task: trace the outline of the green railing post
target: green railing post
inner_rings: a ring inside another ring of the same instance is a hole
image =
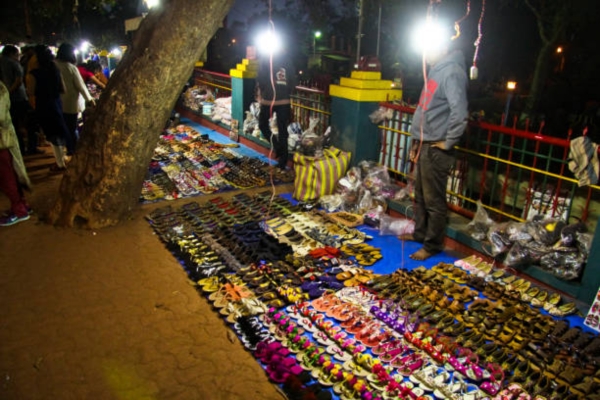
[[[392,81],[381,80],[381,73],[368,71],[353,71],[350,78],[341,78],[340,85],[331,85],[329,91],[331,98],[331,124],[334,136],[333,143],[336,147],[352,153],[351,165],[355,165],[362,160],[378,161],[380,157],[381,143],[378,126],[369,120],[369,115],[378,108],[380,102],[398,100],[402,98],[402,90],[392,88]]]

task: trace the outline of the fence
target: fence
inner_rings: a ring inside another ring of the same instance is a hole
[[[309,126],[309,122],[311,118],[318,118],[318,124],[315,131],[322,134],[326,130],[330,123],[330,108],[331,104],[329,95],[327,90],[313,85],[310,87],[301,85],[296,87],[292,94],[292,121],[300,123],[302,129],[306,130]],[[205,69],[195,68],[193,76],[194,86],[212,91],[216,98],[232,96],[231,79],[230,75],[204,70]],[[199,109],[198,104],[193,104],[195,99],[186,98],[184,94],[183,99],[183,105],[198,113]],[[265,144],[269,143],[260,135],[250,135],[246,133],[245,136],[254,136],[253,140],[257,140]]]
[[[227,97],[231,97],[231,76],[226,74],[209,71],[195,67],[193,77],[194,85],[200,87],[205,87],[211,90],[216,98]]]
[[[310,118],[316,118],[320,121],[316,129],[316,133],[321,134],[326,130],[330,122],[330,99],[328,93],[324,90],[301,86],[297,86],[292,96],[292,120],[299,123],[303,129],[308,129]]]
[[[457,147],[457,160],[450,176],[447,191],[449,207],[466,216],[472,217],[479,200],[493,219],[500,221],[507,220],[524,221],[539,215],[569,220],[577,219],[588,223],[589,228],[594,229],[600,212],[600,186],[593,185],[580,188],[568,169],[570,133],[566,139],[544,136],[539,133],[477,121],[471,121],[461,143]],[[410,130],[414,109],[385,102],[384,107],[393,109],[393,118],[381,125],[382,149],[379,162],[388,167],[391,174],[401,182],[410,183],[413,164],[409,162],[408,155],[412,140]]]

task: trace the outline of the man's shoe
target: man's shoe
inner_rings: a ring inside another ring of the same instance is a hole
[[[4,217],[0,217],[0,226],[9,226],[14,225],[18,223],[23,222],[29,219],[30,219],[30,215],[28,214],[24,216],[20,217],[14,214],[12,214]]]

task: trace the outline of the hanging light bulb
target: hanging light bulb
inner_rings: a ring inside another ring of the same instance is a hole
[[[159,0],[144,0],[144,2],[149,10],[150,9],[151,9],[158,6],[159,4]]]
[[[257,47],[259,51],[264,54],[274,54],[278,52],[281,48],[281,40],[279,36],[271,29],[259,34],[256,40]]]
[[[425,53],[435,51],[441,49],[445,43],[447,43],[450,39],[447,29],[444,29],[443,25],[439,23],[431,18],[427,18],[424,22],[417,26],[417,27],[413,32],[412,40],[413,46],[416,51]]]

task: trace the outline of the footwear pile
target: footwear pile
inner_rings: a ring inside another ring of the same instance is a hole
[[[242,343],[261,363],[270,379],[280,385],[289,398],[394,399],[512,399],[600,399],[600,338],[571,324],[565,317],[577,311],[575,305],[560,296],[471,256],[454,264],[440,263],[431,268],[400,269],[390,275],[378,275],[365,268],[381,259],[381,250],[368,244],[369,237],[360,231],[332,221],[317,210],[305,211],[282,198],[263,192],[252,196],[242,193],[227,198],[215,197],[200,204],[193,201],[179,208],[165,207],[153,211],[147,217],[160,239],[179,258],[191,281],[232,327]]]
[[[272,176],[275,183],[285,183],[294,181],[293,175],[281,173],[278,169],[272,168],[265,162],[239,154],[236,150],[225,145],[214,142],[188,126],[184,126],[181,132],[170,131],[161,136],[150,165],[148,174],[143,185],[140,201],[145,202],[152,202],[160,200],[168,200],[235,189],[245,189],[264,186],[269,182]]]

